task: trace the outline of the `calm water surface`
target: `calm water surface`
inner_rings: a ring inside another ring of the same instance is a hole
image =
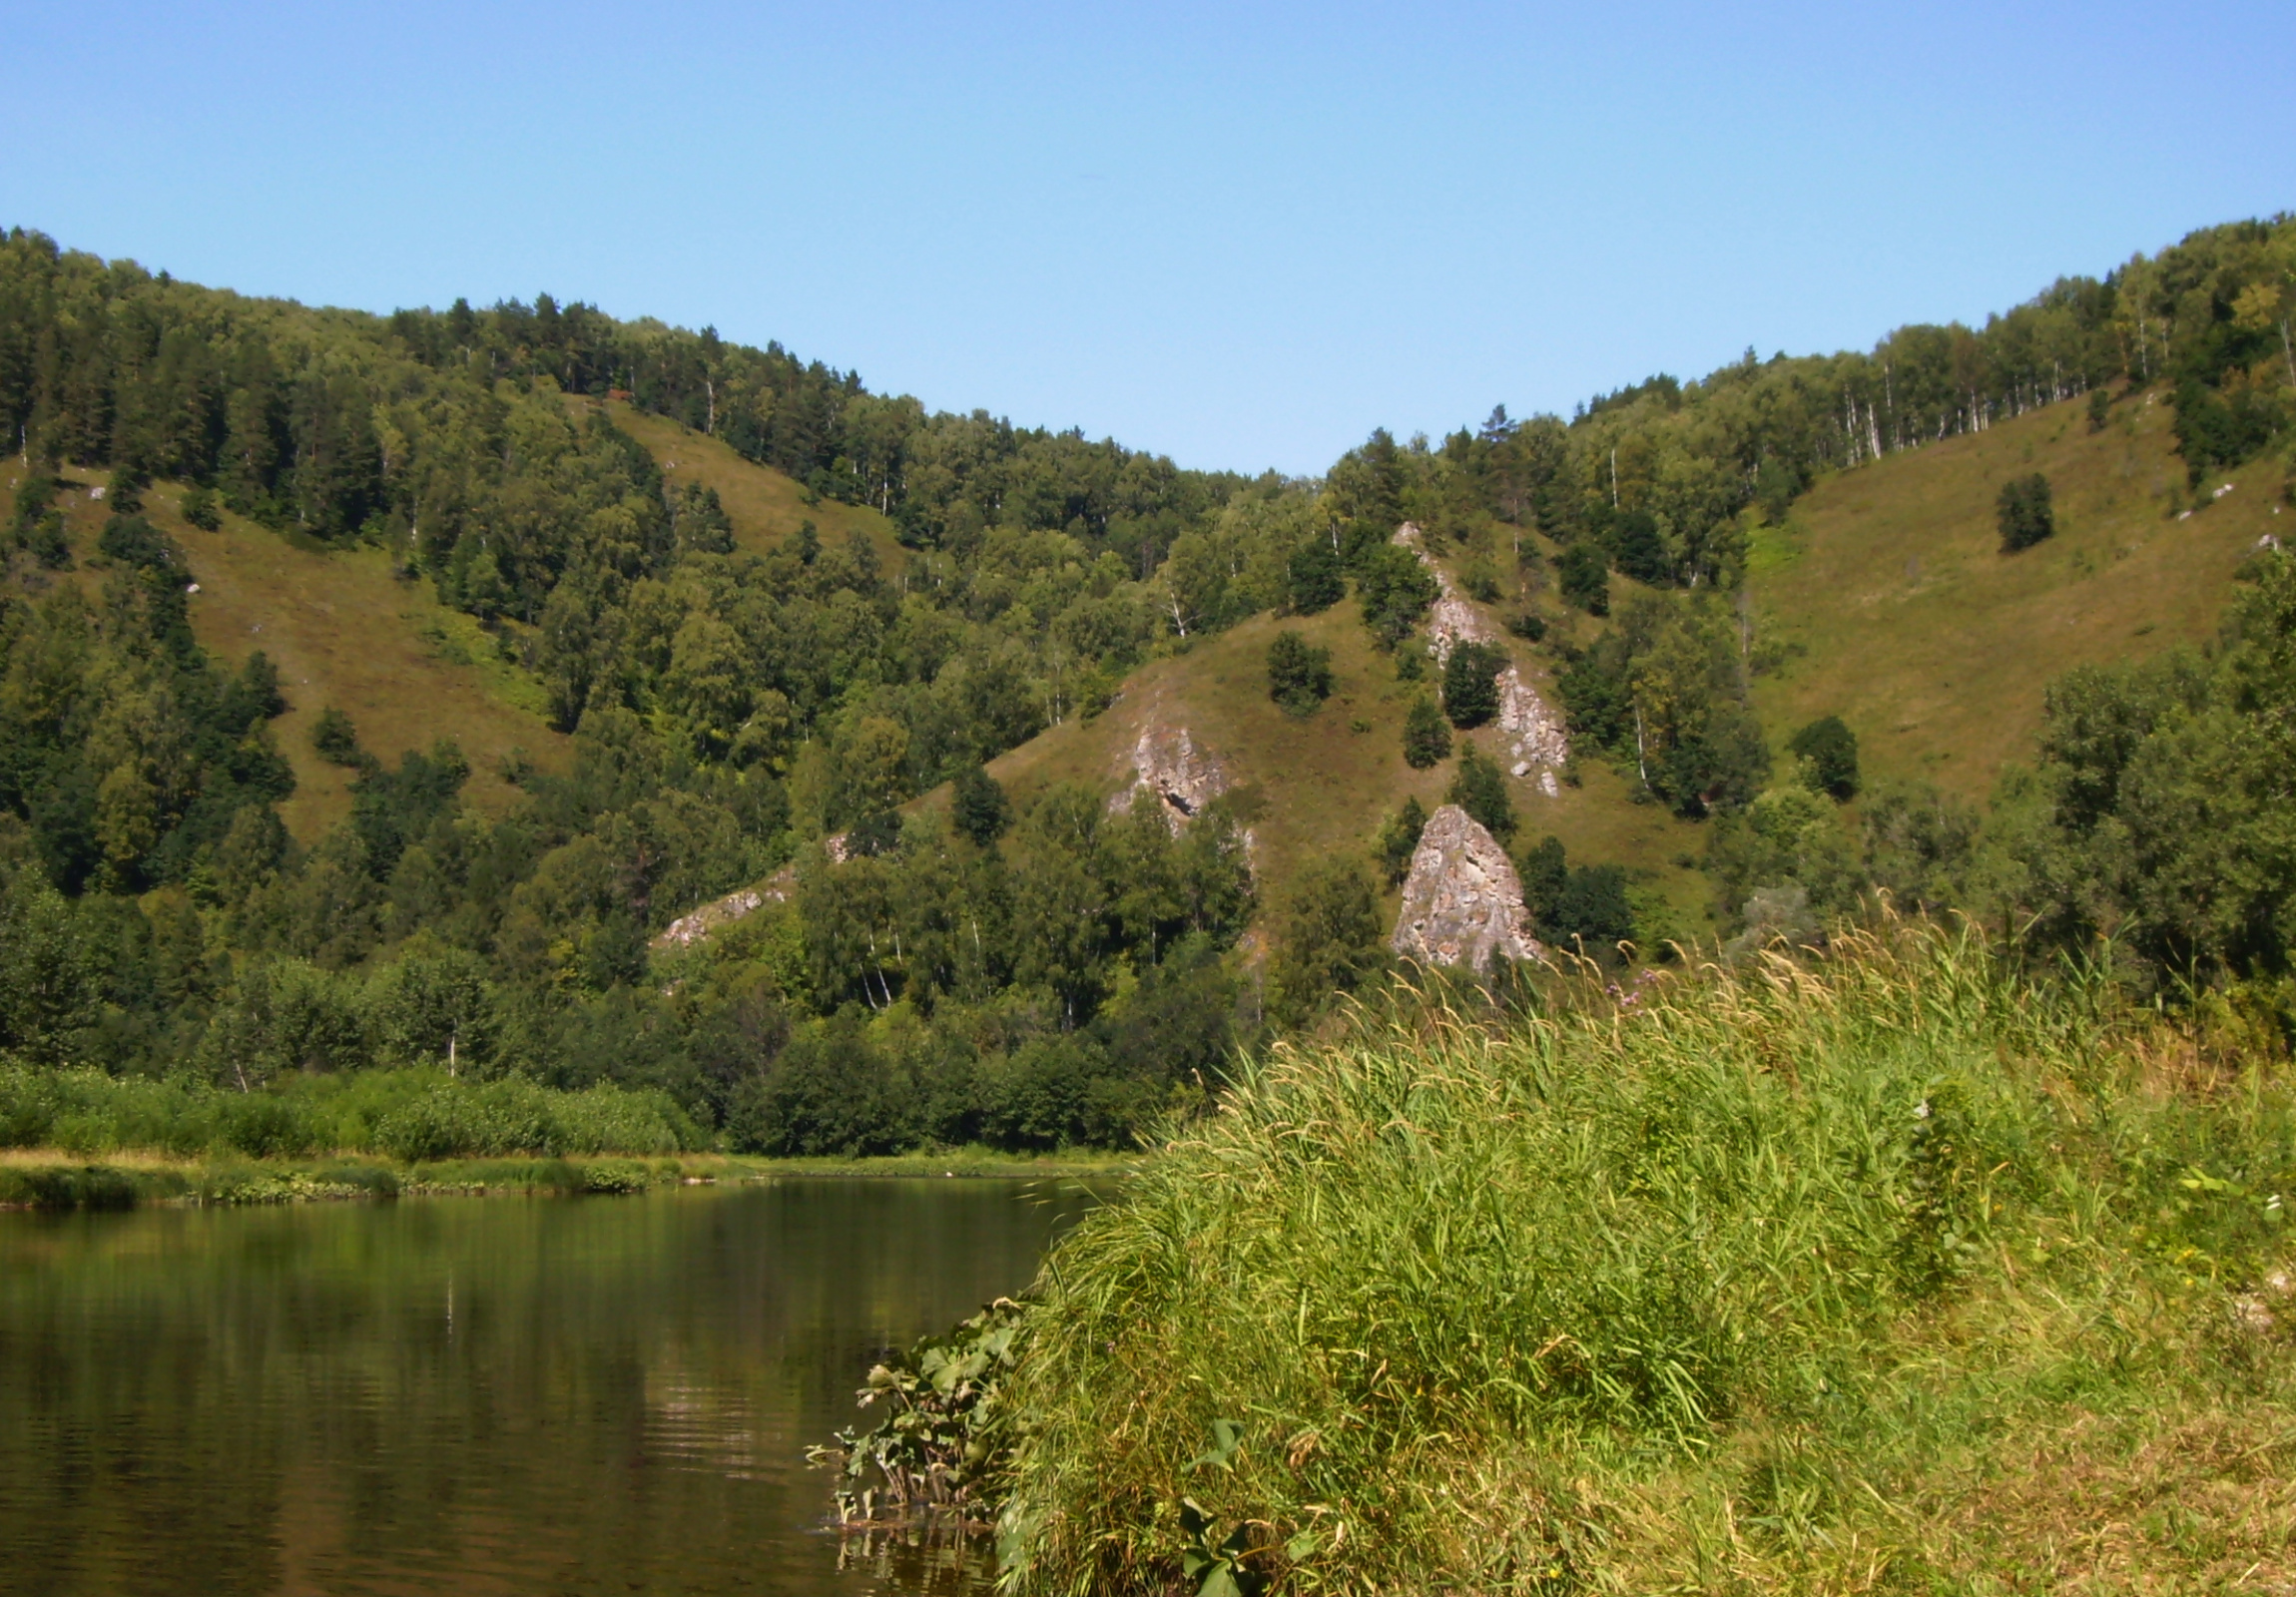
[[[1048,1240],[1092,1202],[1080,1193],[989,1182],[855,1180],[677,1191],[627,1199],[494,1198],[66,1216],[0,1214],[0,1592],[11,1594],[501,1593],[897,1593],[967,1589],[978,1575],[948,1549],[845,1549],[824,1527],[829,1478],[803,1464],[803,1449],[856,1415],[852,1394],[872,1359],[1026,1285]]]

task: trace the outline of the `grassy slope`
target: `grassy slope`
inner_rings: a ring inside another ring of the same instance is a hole
[[[501,759],[518,747],[542,770],[563,769],[569,742],[545,723],[539,689],[527,675],[504,663],[473,619],[439,605],[428,583],[397,580],[385,552],[371,548],[337,550],[269,530],[227,513],[214,534],[192,527],[177,514],[180,489],[164,484],[146,493],[146,515],[178,541],[201,591],[190,604],[194,631],[205,648],[234,669],[259,647],[277,663],[289,710],[273,725],[280,748],[293,767],[298,789],[281,809],[293,834],[307,842],[349,811],[348,772],[317,759],[308,734],[321,710],[332,705],[350,715],[365,746],[387,762],[447,735],[457,740],[473,768],[467,794],[482,809],[500,809],[516,795],[498,774]],[[93,595],[103,579],[90,562],[106,508],[80,491],[65,496],[79,571],[69,575]],[[0,467],[0,489],[12,494],[23,466],[13,459]],[[101,474],[81,469],[66,475],[93,486]]]
[[[1147,726],[1181,727],[1229,768],[1236,781],[1258,790],[1254,861],[1264,883],[1283,884],[1307,861],[1340,852],[1366,857],[1381,823],[1412,795],[1433,807],[1450,781],[1452,765],[1416,773],[1402,759],[1402,724],[1414,698],[1435,684],[1399,683],[1391,659],[1376,652],[1351,600],[1315,617],[1279,619],[1264,615],[1196,643],[1187,653],[1154,661],[1128,681],[1116,705],[1092,723],[1065,723],[992,763],[991,774],[1023,797],[1062,780],[1107,789],[1128,781],[1139,736]],[[1606,769],[1588,769],[1584,786],[1548,799],[1528,781],[1512,785],[1522,833],[1532,839],[1552,831],[1577,858],[1631,860],[1650,867],[1671,898],[1695,904],[1694,876],[1671,861],[1695,842],[1693,832],[1659,808],[1628,803],[1624,786]],[[1286,716],[1266,694],[1266,651],[1273,634],[1288,627],[1332,651],[1336,690],[1319,714],[1303,720]],[[1503,754],[1494,728],[1471,735],[1496,758]]]
[[[2123,660],[2210,635],[2230,593],[2232,572],[2265,532],[2296,533],[2296,517],[2273,513],[2282,468],[2268,459],[2209,481],[2235,483],[2235,491],[2179,522],[2169,507],[2184,481],[2165,400],[2124,399],[2104,433],[2087,432],[2083,402],[2063,402],[1990,429],[1828,479],[1797,504],[1784,531],[1757,534],[1752,582],[1758,640],[1807,650],[1757,685],[1756,701],[1775,746],[1812,718],[1837,712],[1859,737],[1868,774],[1923,778],[1970,798],[1983,798],[2006,762],[2029,760],[2045,683],[2074,664]],[[2000,554],[1993,501],[2005,479],[2038,470],[2053,483],[2058,531],[2053,539],[2012,557]]]
[[[733,526],[738,547],[758,554],[795,535],[803,522],[812,519],[825,542],[836,542],[857,530],[870,539],[886,572],[896,571],[905,555],[893,537],[889,521],[873,510],[825,499],[808,506],[803,486],[784,473],[747,460],[723,442],[666,417],[648,414],[618,400],[602,403],[616,426],[640,441],[675,486],[691,481],[716,489]],[[573,405],[593,405],[598,401],[572,400]]]

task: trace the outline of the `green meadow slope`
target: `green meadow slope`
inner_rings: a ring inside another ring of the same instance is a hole
[[[1811,719],[1838,713],[1858,736],[1867,776],[1920,778],[1973,800],[1985,797],[2005,764],[2029,760],[2047,682],[2073,666],[2136,659],[2211,636],[2232,593],[2234,572],[2265,534],[2296,532],[2280,501],[2284,466],[2269,457],[2209,478],[2193,507],[2165,400],[2144,393],[2121,398],[2102,432],[2090,433],[2083,403],[2071,401],[1827,479],[1796,502],[1783,527],[1755,533],[1749,584],[1759,667],[1754,699],[1775,748]],[[2057,533],[2017,555],[2001,553],[1994,501],[2006,479],[2038,471],[2052,483]]]
[[[1922,780],[1982,801],[2008,763],[2030,761],[2047,683],[2074,665],[2132,660],[2213,637],[2238,570],[2266,535],[2296,530],[2281,501],[2282,466],[2270,457],[2210,478],[2197,494],[2188,489],[2165,401],[2141,392],[2118,400],[2103,431],[2090,432],[2084,402],[2056,403],[1987,430],[1826,478],[1798,500],[1782,526],[1754,529],[1746,600],[1754,702],[1774,752],[1808,721],[1838,713],[1859,737],[1867,780]],[[1127,781],[1143,731],[1184,727],[1248,789],[1262,879],[1280,889],[1301,862],[1336,852],[1368,853],[1384,818],[1411,797],[1437,802],[1451,768],[1414,773],[1401,759],[1401,721],[1424,684],[1398,682],[1393,659],[1374,649],[1351,600],[1315,618],[1256,618],[1144,667],[1103,717],[1061,725],[994,762],[992,773],[1022,794],[1061,780],[1105,787]],[[1511,784],[1524,841],[1554,833],[1576,861],[1624,864],[1650,910],[1665,905],[1664,936],[1712,931],[1712,885],[1696,868],[1705,830],[1637,798],[1631,778],[1582,745],[1571,785],[1549,798],[1528,779]],[[1267,642],[1285,626],[1332,650],[1337,689],[1322,713],[1302,721],[1285,716],[1266,696]],[[2039,471],[2052,481],[2057,533],[2015,556],[2001,553],[1994,501],[2006,479]],[[1508,651],[1552,700],[1553,644],[1587,645],[1610,624],[1556,609],[1551,594],[1528,599],[1552,618],[1548,647],[1509,640]],[[1614,574],[1614,602],[1641,587]],[[1494,731],[1470,735],[1497,754]]]
[[[639,441],[656,461],[673,490],[690,483],[716,490],[732,524],[738,549],[758,555],[795,536],[805,521],[813,521],[825,541],[841,541],[855,532],[868,538],[885,568],[896,568],[902,556],[888,520],[872,509],[819,497],[809,504],[804,486],[782,471],[748,460],[725,442],[668,417],[643,411],[623,401],[569,398],[570,406],[602,409],[617,428]]]
[[[501,772],[514,753],[542,771],[562,770],[571,742],[548,725],[542,693],[529,675],[503,658],[495,642],[472,617],[440,605],[430,582],[402,580],[387,552],[370,546],[339,548],[266,528],[225,511],[214,533],[191,526],[180,514],[181,485],[162,483],[145,493],[145,515],[180,544],[197,591],[189,609],[200,645],[234,669],[260,648],[276,663],[288,709],[272,727],[296,779],[296,792],[279,807],[290,831],[307,843],[349,812],[351,771],[323,762],[311,748],[309,733],[323,709],[338,708],[350,717],[365,748],[387,763],[446,737],[458,742],[472,769],[466,795],[485,810],[504,809],[517,795]],[[92,598],[101,590],[105,567],[95,543],[108,511],[89,494],[103,474],[82,470],[62,500],[76,568],[51,580],[76,583]],[[0,491],[11,495],[24,469],[20,458],[0,462]]]
[[[1418,683],[1398,680],[1395,658],[1376,649],[1352,599],[1314,617],[1259,616],[1148,665],[1127,680],[1116,703],[1096,720],[1063,723],[990,764],[990,773],[1020,796],[1059,781],[1108,788],[1130,782],[1143,734],[1185,729],[1242,790],[1260,878],[1277,896],[1306,862],[1342,853],[1367,859],[1384,820],[1413,797],[1431,809],[1441,800],[1455,764],[1416,772],[1403,760],[1403,722],[1414,700],[1436,689],[1433,674]],[[1654,804],[1635,804],[1626,782],[1600,762],[1576,765],[1577,781],[1548,798],[1531,777],[1509,781],[1521,841],[1556,834],[1575,860],[1629,863],[1642,886],[1675,907],[1682,929],[1695,930],[1706,893],[1690,861],[1700,845],[1697,830]],[[1332,652],[1334,695],[1311,718],[1290,717],[1269,698],[1266,652],[1277,631],[1290,629]],[[1537,651],[1515,642],[1510,651],[1551,703],[1552,685]],[[1458,737],[1473,742],[1503,767],[1509,760],[1497,729],[1488,727]]]

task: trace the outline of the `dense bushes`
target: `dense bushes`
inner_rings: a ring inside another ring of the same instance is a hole
[[[268,1090],[243,1093],[194,1082],[112,1077],[95,1070],[55,1070],[0,1064],[0,1147],[53,1146],[82,1156],[136,1148],[186,1156],[224,1152],[258,1158],[299,1157],[332,1152],[380,1154],[402,1162],[524,1154],[672,1153],[705,1147],[703,1135],[664,1095],[605,1086],[568,1094],[516,1079],[472,1083],[422,1069],[368,1071],[353,1075],[302,1077]]]
[[[1997,517],[2003,553],[2015,553],[2053,536],[2054,524],[2051,488],[2045,474],[2033,473],[2004,482],[1997,499]]]
[[[1269,646],[1267,663],[1270,698],[1290,715],[1300,717],[1312,716],[1333,691],[1330,649],[1310,645],[1298,632],[1288,630],[1279,631]]]
[[[950,1004],[947,1025],[927,1025],[914,1003],[902,998],[875,1012],[857,1002],[824,1020],[804,1023],[778,1048],[742,1063],[727,1090],[723,1137],[732,1151],[777,1156],[865,1156],[929,1145],[983,1144],[1012,1152],[1076,1146],[1127,1147],[1171,1110],[1199,1107],[1248,1031],[1241,988],[1217,940],[1200,932],[1180,935],[1142,977],[1072,1030],[1017,1030],[1026,1016]],[[1005,1046],[984,1045],[980,1034],[1001,1032]]]

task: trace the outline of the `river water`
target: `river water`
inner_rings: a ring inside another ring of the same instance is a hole
[[[846,1543],[827,1528],[830,1477],[804,1464],[803,1449],[857,1416],[853,1393],[872,1360],[1027,1285],[1050,1238],[1092,1202],[1076,1191],[947,1179],[797,1181],[620,1198],[484,1198],[54,1216],[0,1213],[0,1593],[15,1594],[337,1594],[914,1593],[977,1590],[985,1573],[978,1550]]]

